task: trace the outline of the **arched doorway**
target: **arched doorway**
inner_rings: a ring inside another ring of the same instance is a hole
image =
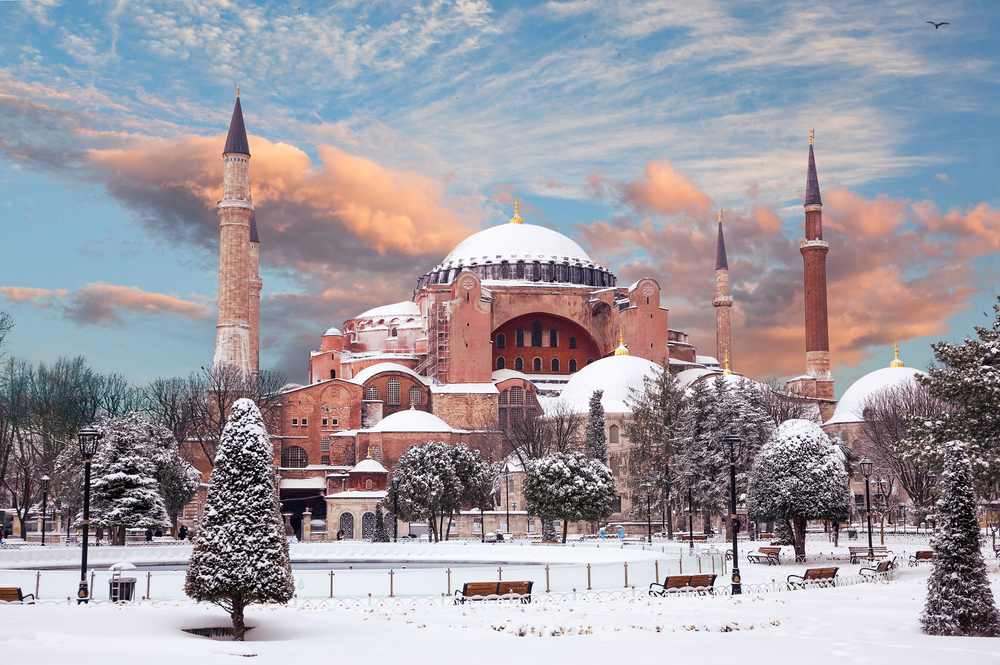
[[[339,521],[339,528],[343,535],[341,536],[345,539],[354,539],[354,516],[350,513],[345,512],[341,514]]]

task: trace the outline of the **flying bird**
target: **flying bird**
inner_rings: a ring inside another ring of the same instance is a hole
[[[935,26],[935,29],[939,29],[941,25],[950,25],[950,23],[946,22],[936,23],[932,21],[926,21],[926,23],[930,24]]]

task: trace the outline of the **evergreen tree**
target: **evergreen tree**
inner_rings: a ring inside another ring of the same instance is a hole
[[[555,522],[550,519],[542,519],[542,536],[543,542],[550,543],[555,543],[559,542],[559,537],[555,528]]]
[[[747,505],[749,518],[760,521],[791,520],[794,533],[795,553],[797,557],[805,557],[805,532],[807,521],[813,519],[823,519],[840,522],[849,518],[852,495],[843,461],[827,435],[817,424],[806,420],[789,420],[778,427],[771,438],[758,454],[753,466],[749,484]]]
[[[569,521],[595,521],[612,515],[614,502],[617,497],[615,481],[610,469],[604,464],[581,453],[557,453],[538,460],[531,460],[527,466],[523,492],[528,512],[545,520],[563,520],[562,543],[566,542]]]
[[[381,503],[377,503],[375,511],[375,520],[374,531],[372,541],[377,543],[386,542],[390,542],[391,538],[385,527]]]
[[[934,552],[934,567],[928,582],[928,590],[925,608],[920,620],[924,632],[933,635],[1000,636],[1000,617],[988,579],[986,567],[981,552],[971,463],[964,444],[958,440],[945,445],[944,469],[941,478],[941,496],[938,502],[938,530],[932,541]]]
[[[157,468],[150,458],[146,447],[148,422],[135,413],[100,425],[104,443],[95,457],[93,466],[96,479],[92,481],[92,521],[96,526],[112,529],[114,544],[125,545],[126,529],[157,529],[166,527],[170,522],[155,476]]]
[[[585,449],[588,456],[607,465],[608,450],[605,429],[605,415],[602,403],[603,390],[595,390],[589,401],[589,412],[585,430]]]
[[[794,538],[788,519],[779,519],[775,521],[773,539],[769,544],[773,546],[792,546],[796,544]]]
[[[289,555],[289,549],[276,491],[272,447],[259,410],[250,399],[240,399],[234,403],[219,444],[211,477],[202,529],[196,540],[186,576],[185,591],[192,599],[214,603],[229,611],[233,622],[234,640],[243,641],[245,632],[244,613],[246,606],[253,603],[286,602],[294,595],[294,584]]]

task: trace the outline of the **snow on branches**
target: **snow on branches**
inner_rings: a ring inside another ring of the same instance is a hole
[[[603,463],[580,453],[556,453],[550,456],[528,462],[523,492],[529,513],[538,516],[543,520],[563,520],[562,542],[566,542],[569,521],[594,521],[610,516],[617,496],[615,482],[611,470]]]

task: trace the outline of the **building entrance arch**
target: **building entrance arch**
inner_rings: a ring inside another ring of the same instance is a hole
[[[492,332],[493,368],[510,367],[527,373],[558,374],[569,374],[586,365],[587,358],[599,358],[603,355],[598,344],[584,327],[570,319],[543,312],[536,312],[522,315],[507,321]],[[496,339],[506,339],[506,348],[502,348],[496,343]],[[519,336],[518,330],[524,331]]]

